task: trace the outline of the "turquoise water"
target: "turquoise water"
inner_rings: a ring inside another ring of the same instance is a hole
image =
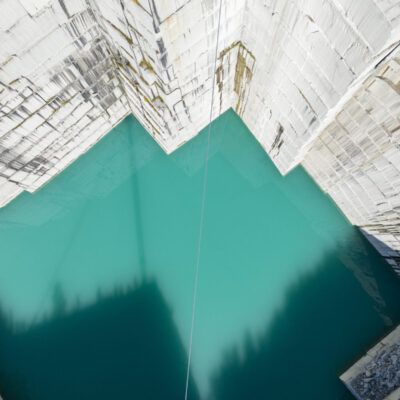
[[[93,148],[36,194],[24,194],[0,211],[0,310],[0,392],[6,399],[183,399],[190,328],[203,181],[206,136],[204,132],[169,156],[164,153],[133,117],[128,117]],[[400,320],[399,281],[378,254],[300,167],[283,178],[241,121],[231,110],[213,122],[191,370],[189,399],[351,399],[337,376],[344,367]]]

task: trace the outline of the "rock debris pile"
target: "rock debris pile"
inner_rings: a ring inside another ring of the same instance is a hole
[[[359,399],[366,400],[381,400],[400,387],[400,343],[398,342],[382,350],[364,367],[362,372],[351,381],[351,386]]]

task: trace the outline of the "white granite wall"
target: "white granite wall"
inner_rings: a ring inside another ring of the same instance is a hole
[[[35,8],[35,2],[23,1],[4,1],[0,2],[0,42],[0,203],[4,205],[23,190],[35,191],[93,145],[129,112],[127,103],[110,49],[90,9],[84,1],[62,2],[40,2],[41,7]]]
[[[209,123],[219,0],[190,1],[185,7],[177,2],[167,2],[115,0],[18,0],[14,2],[3,0],[0,4],[0,39],[3,44],[0,51],[0,205],[4,205],[24,190],[34,192],[89,148],[131,111],[165,151],[170,153],[195,135]],[[239,40],[242,26],[244,0],[235,0],[223,8],[219,42],[221,51]],[[225,69],[220,69],[213,111],[213,119],[231,106],[231,89],[236,59],[233,51],[223,61]]]
[[[241,40],[253,53],[257,61],[250,97],[245,110],[242,114],[243,120],[269,154],[281,172],[286,173],[300,162],[329,119],[342,108],[343,101],[358,87],[360,79],[371,72],[374,66],[383,56],[391,50],[391,45],[396,42],[394,27],[380,9],[386,9],[382,3],[380,8],[373,0],[301,0],[295,1],[283,0],[247,0],[246,5],[244,28]],[[396,15],[400,15],[400,5],[394,4]]]
[[[392,0],[223,0],[216,71],[214,75],[219,0],[15,0],[0,0],[0,206],[5,204],[24,190],[35,191],[93,145],[119,121],[131,112],[166,152],[170,153],[197,134],[209,122],[212,86],[214,79],[216,84],[212,118],[231,107],[239,114],[283,174],[302,162],[319,185],[336,201],[350,221],[360,227],[392,264],[397,263],[399,237],[397,207],[400,158],[397,147],[399,107],[399,80],[400,2]]]
[[[209,123],[210,115],[211,92],[214,65],[219,1],[211,0],[184,2],[169,2],[115,0],[109,1],[97,0],[98,13],[107,35],[118,50],[121,58],[120,71],[133,113],[159,144],[169,153],[190,139]],[[220,51],[239,39],[242,25],[244,0],[232,0],[228,6],[223,6],[219,43]],[[221,75],[220,88],[224,94],[215,99],[213,113],[214,118],[231,106],[230,95],[230,74]],[[232,57],[231,64],[237,60]]]
[[[243,120],[284,175],[301,162],[321,188],[331,196],[352,223],[359,226],[370,241],[400,274],[400,218],[397,210],[399,206],[400,152],[398,136],[400,131],[400,72],[399,68],[400,42],[400,1],[348,0],[304,0],[294,1],[264,0],[247,0],[241,41],[253,54],[256,64],[245,108],[239,111]]]
[[[374,74],[367,78],[359,89],[317,139],[311,149],[304,158],[303,165],[320,186],[332,197],[353,224],[358,225],[383,255],[391,259],[390,263],[400,272],[398,266],[398,251],[400,251],[400,148],[399,144],[400,130],[400,47],[376,69]]]

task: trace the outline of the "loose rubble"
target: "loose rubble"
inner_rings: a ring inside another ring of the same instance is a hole
[[[358,375],[352,380],[350,384],[358,398],[364,400],[381,400],[400,387],[400,343],[396,343],[384,349],[380,352],[363,368],[363,372]]]

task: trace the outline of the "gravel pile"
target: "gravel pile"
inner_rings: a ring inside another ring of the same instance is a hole
[[[400,343],[396,343],[391,346],[381,351],[363,368],[363,372],[358,375],[352,380],[350,384],[353,389],[360,399],[365,400],[381,400],[383,399],[400,386]]]

